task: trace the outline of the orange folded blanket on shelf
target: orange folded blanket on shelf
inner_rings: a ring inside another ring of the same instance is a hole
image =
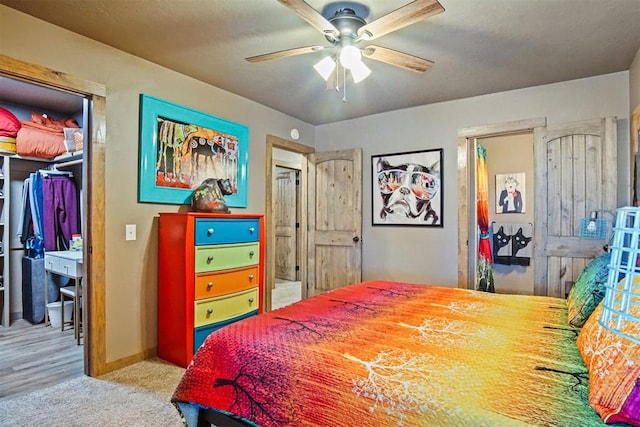
[[[33,112],[30,121],[24,120],[20,121],[22,126],[17,135],[16,140],[16,144],[17,154],[27,157],[34,157],[50,159],[67,152],[64,142],[64,128],[79,128],[77,122],[71,118],[65,118],[57,120],[40,115]]]

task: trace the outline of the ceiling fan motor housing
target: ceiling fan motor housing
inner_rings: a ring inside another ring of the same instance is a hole
[[[358,35],[357,34],[358,29],[366,24],[365,20],[357,15],[353,9],[349,8],[342,8],[335,12],[335,15],[327,20],[336,27],[340,34],[336,36],[333,34],[325,34],[325,36],[329,42],[336,44],[345,39],[351,42],[357,42]]]

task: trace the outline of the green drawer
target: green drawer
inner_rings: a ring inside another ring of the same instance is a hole
[[[259,251],[260,249],[258,241],[253,243],[247,243],[227,245],[221,245],[199,246],[195,247],[195,272],[197,273],[235,268],[259,264]]]

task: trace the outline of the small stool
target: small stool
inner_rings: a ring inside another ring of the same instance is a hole
[[[64,330],[64,305],[65,297],[71,298],[73,302],[73,315],[72,322],[74,329],[74,336],[77,341],[77,345],[80,345],[80,340],[81,314],[80,304],[82,293],[80,286],[74,285],[60,288],[61,312],[61,330]]]

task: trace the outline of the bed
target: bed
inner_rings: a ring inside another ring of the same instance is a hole
[[[383,281],[370,281],[334,290],[277,310],[262,314],[222,328],[209,336],[195,355],[175,391],[172,400],[189,426],[203,425],[298,426],[411,426],[456,425],[517,426],[594,426],[603,424],[601,417],[588,403],[589,374],[576,344],[580,329],[567,324],[567,300],[547,297],[499,295],[461,289]]]

